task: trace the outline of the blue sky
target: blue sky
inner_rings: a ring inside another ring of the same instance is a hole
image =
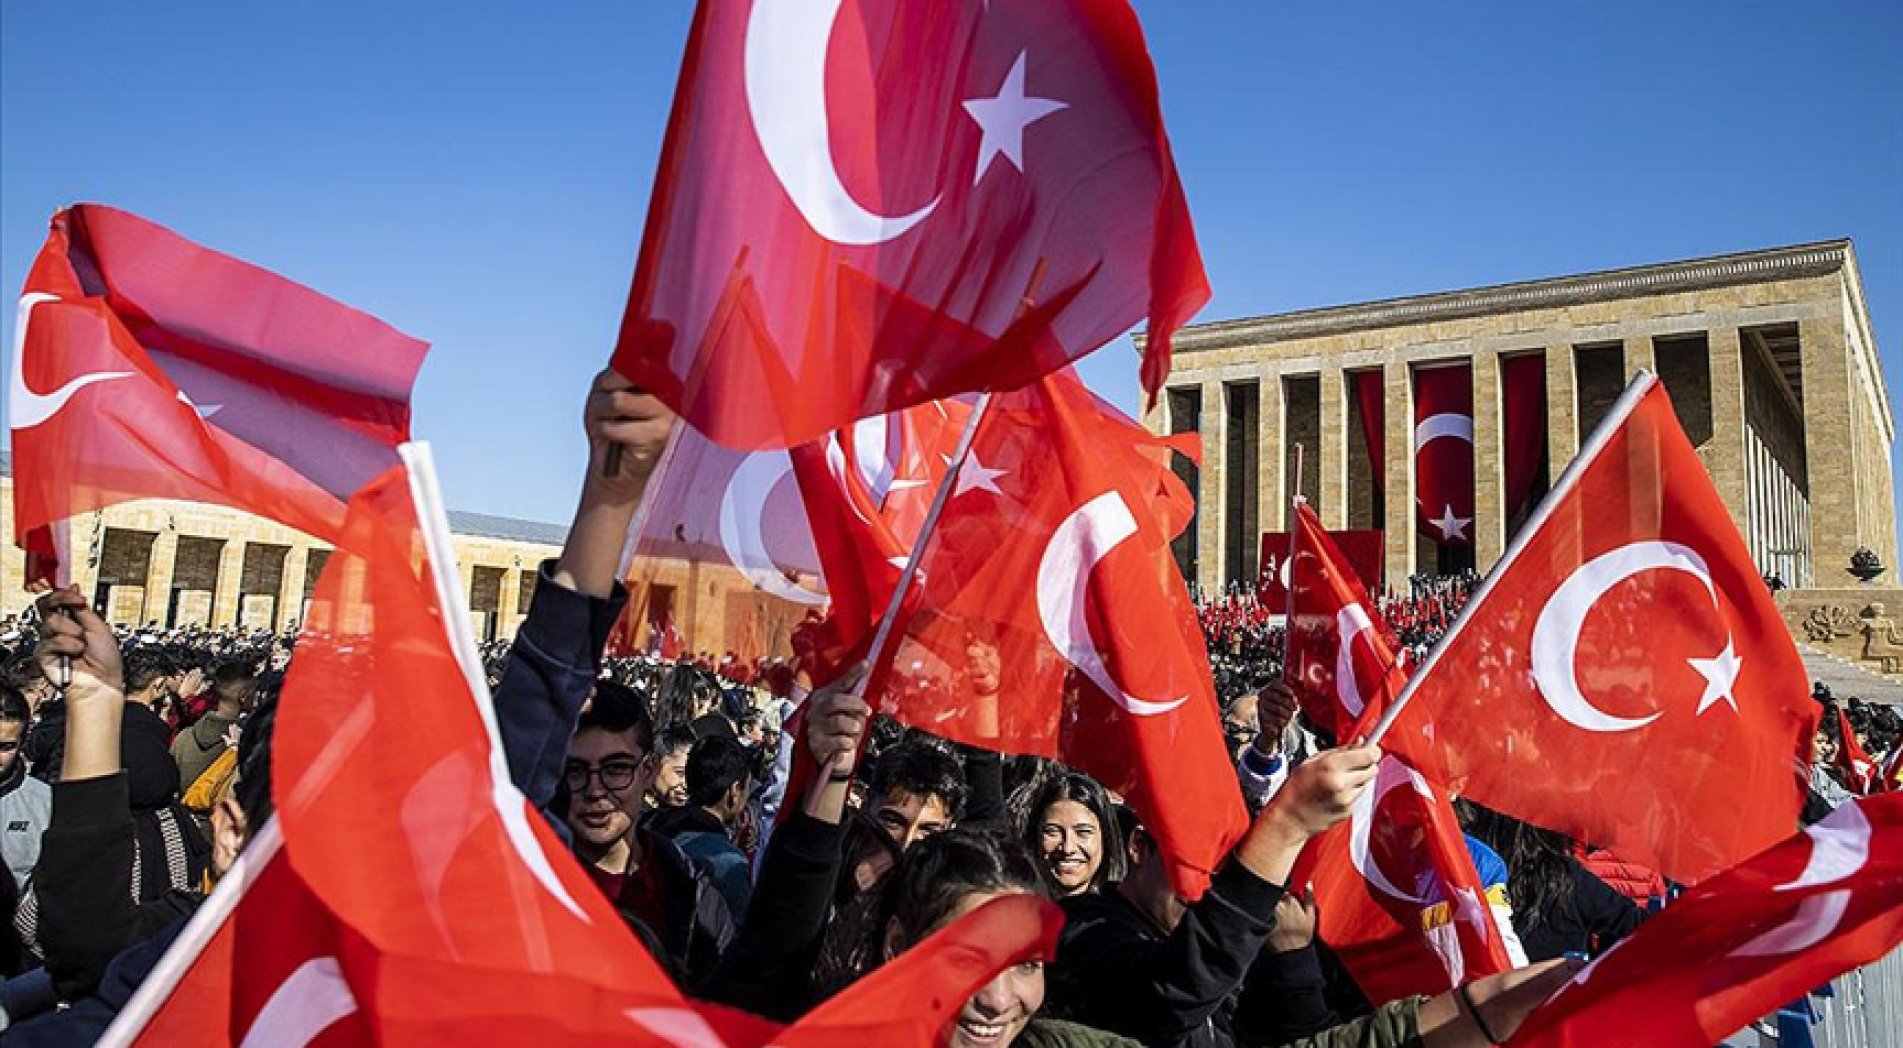
[[[566,520],[580,475],[579,394],[608,353],[618,324],[689,15],[690,0],[575,0],[558,4],[351,2],[296,4],[6,0],[0,11],[0,286],[15,293],[58,205],[83,200],[117,204],[374,313],[435,345],[417,387],[415,433],[434,442],[451,505],[536,519]],[[1891,2],[1297,3],[1262,0],[1136,0],[1155,54],[1171,130],[1217,294],[1201,320],[1304,308],[1851,235],[1895,396],[1903,392],[1903,4]],[[1124,339],[1084,363],[1086,379],[1121,405],[1136,406],[1135,358]],[[12,309],[0,310],[0,334],[11,347]]]

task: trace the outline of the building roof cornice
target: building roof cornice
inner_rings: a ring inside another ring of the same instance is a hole
[[[1747,283],[1825,275],[1842,269],[1851,255],[1851,241],[1842,239],[1643,266],[1201,324],[1185,327],[1174,338],[1174,352],[1181,354],[1352,332],[1571,305],[1604,300],[1673,293]]]

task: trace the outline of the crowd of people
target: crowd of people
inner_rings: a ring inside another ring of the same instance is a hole
[[[1264,600],[1256,589],[1235,584],[1222,591],[1204,594],[1195,604],[1207,648],[1219,702],[1227,703],[1257,691],[1281,676],[1285,634],[1286,601]],[[1405,590],[1387,589],[1374,600],[1393,636],[1415,661],[1420,660],[1449,629],[1480,581],[1476,574],[1467,572],[1445,576],[1421,574],[1410,577]]]
[[[1249,826],[1199,901],[1176,896],[1158,846],[1129,807],[1089,776],[1051,762],[955,745],[882,717],[854,694],[855,672],[809,694],[792,661],[604,656],[609,630],[628,598],[616,577],[622,541],[668,419],[656,402],[601,379],[586,414],[594,462],[562,556],[542,566],[539,590],[513,643],[485,650],[498,722],[515,784],[548,818],[641,942],[691,994],[790,1022],[983,902],[1023,894],[1056,901],[1067,918],[1054,958],[1002,971],[965,1003],[947,1037],[957,1047],[1480,1045],[1503,1039],[1583,962],[1635,928],[1672,889],[1656,875],[1585,844],[1464,803],[1468,845],[1519,967],[1440,995],[1372,1006],[1317,936],[1314,899],[1287,887],[1303,844],[1342,820],[1374,775],[1375,748],[1323,748],[1278,678],[1280,631],[1252,595],[1232,594],[1200,605]],[[0,878],[0,904],[13,919],[0,929],[0,1009],[10,1045],[78,1045],[95,1040],[271,812],[270,757],[278,687],[296,648],[292,637],[227,630],[125,630],[107,626],[75,590],[42,597],[40,618],[0,625],[0,827],[10,877]],[[1472,590],[1472,578],[1414,580],[1380,607],[1407,646],[1431,645]],[[1895,710],[1849,701],[1847,718],[1865,752],[1880,757],[1899,741]],[[1826,811],[1847,783],[1823,737],[1812,799]],[[795,760],[816,769],[809,786],[792,787]],[[625,450],[618,474],[599,467],[611,447]]]

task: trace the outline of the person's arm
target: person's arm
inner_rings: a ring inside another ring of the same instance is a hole
[[[1294,694],[1285,682],[1278,680],[1267,685],[1258,693],[1256,710],[1257,732],[1255,739],[1244,750],[1238,761],[1237,773],[1246,804],[1251,812],[1259,811],[1286,781],[1291,765],[1290,756],[1284,752],[1283,738],[1299,707]]]
[[[829,914],[832,894],[843,864],[845,783],[833,783],[823,771],[810,786],[803,801],[772,834],[762,859],[746,919],[702,993],[709,999],[784,1022],[794,1021],[811,1001],[811,976]],[[856,669],[808,699],[803,740],[787,735],[788,745],[805,744],[816,768],[839,769],[848,774],[871,713],[869,705],[851,693],[858,676]]]
[[[1059,942],[1059,974],[1073,998],[1102,1000],[1122,1018],[1115,1031],[1148,1043],[1171,1043],[1203,1025],[1242,983],[1273,927],[1273,913],[1295,862],[1307,841],[1347,817],[1353,802],[1372,779],[1380,754],[1375,746],[1330,751],[1299,767],[1276,798],[1256,817],[1201,899],[1187,907],[1175,929],[1161,940],[1144,940],[1125,925],[1106,920],[1083,923]]]
[[[1311,886],[1301,894],[1285,894],[1275,909],[1274,926],[1261,953],[1250,970],[1235,1018],[1240,1042],[1267,1045],[1284,1044],[1335,1026],[1338,1020],[1326,997],[1326,980],[1314,943],[1317,915]]]
[[[961,744],[960,748],[964,761],[964,769],[968,787],[968,798],[961,824],[973,827],[1004,827],[1008,820],[1003,779],[1002,756],[995,751]]]
[[[1573,867],[1577,910],[1589,936],[1593,954],[1601,953],[1633,931],[1644,921],[1645,913],[1637,905],[1575,861]]]
[[[560,558],[542,566],[536,596],[516,638],[508,664],[495,693],[496,712],[513,781],[536,807],[546,810],[556,794],[570,734],[597,677],[608,635],[628,596],[618,580],[621,552],[649,477],[674,425],[674,416],[653,397],[632,392],[626,382],[610,370],[595,378],[583,417],[591,453],[579,505]],[[604,468],[615,449],[619,450],[619,470],[610,476]]]
[[[65,748],[61,780],[53,786],[52,816],[44,835],[34,887],[39,903],[38,941],[59,996],[66,1001],[92,992],[113,957],[136,938],[138,917],[131,890],[134,837],[127,780],[121,766],[121,727],[125,702],[119,649],[110,629],[93,611],[75,588],[42,596],[43,632],[37,655],[49,679],[58,679],[62,659],[67,660],[71,683],[66,691]]]

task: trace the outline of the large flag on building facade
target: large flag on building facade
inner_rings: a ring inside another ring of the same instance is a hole
[[[1194,500],[1168,466],[1176,443],[1148,432],[1092,395],[1068,369],[990,403],[941,520],[921,555],[918,601],[901,623],[904,637],[871,691],[879,707],[903,721],[966,744],[1058,758],[1084,770],[1127,798],[1171,861],[1179,892],[1193,899],[1247,822],[1222,738],[1208,662],[1198,623],[1168,544],[1189,522]]]
[[[1636,1048],[1702,1048],[1725,1040],[1752,1022],[1849,970],[1878,960],[1903,943],[1903,795],[1851,801],[1811,828],[1693,888],[1582,971],[1524,1023],[1511,1048],[1585,1048],[1610,1044]]]
[[[397,461],[396,446],[408,438],[411,388],[427,347],[376,319],[264,270],[206,249],[129,213],[97,205],[78,205],[58,212],[20,298],[8,404],[15,459],[15,540],[30,553],[29,581],[64,582],[71,565],[59,539],[62,522],[74,515],[136,498],[172,498],[211,502],[248,511],[333,540],[350,494]]]
[[[1144,385],[1154,393],[1167,372],[1170,336],[1208,297],[1208,287],[1162,121],[1153,69],[1135,15],[1124,0],[1085,4],[1040,0],[1002,4],[863,4],[702,0],[693,24],[614,365],[640,387],[654,391],[709,437],[736,447],[788,446],[821,438],[853,421],[968,391],[1017,388],[1096,349],[1148,317]]]
[[[1817,713],[1795,646],[1725,506],[1677,421],[1657,377],[1644,372],[1629,388],[1403,694],[1392,732],[1380,741],[1438,783],[1490,807],[1597,844],[1687,883],[1698,881],[1781,839],[1798,816]]]

